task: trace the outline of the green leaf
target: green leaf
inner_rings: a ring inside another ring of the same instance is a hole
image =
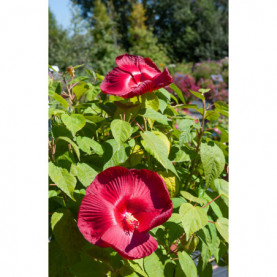
[[[148,277],[146,273],[144,272],[143,267],[143,263],[142,266],[135,262],[137,260],[133,261],[135,260],[130,261],[132,260],[126,260],[126,261],[128,264],[132,269],[133,270],[138,273],[144,277]],[[142,258],[141,261],[143,261]],[[131,274],[130,276],[132,276]]]
[[[91,100],[95,99],[95,97],[101,93],[101,91],[99,87],[97,86],[95,86],[91,85],[89,89],[86,93],[86,99],[89,101],[93,101]]]
[[[124,144],[120,145],[120,148],[118,150],[118,145],[114,138],[103,143],[102,145],[104,152],[103,156],[104,160],[104,170],[108,168],[113,166],[117,166],[122,164],[128,159],[130,152],[127,150],[131,148],[126,144]]]
[[[171,97],[171,93],[170,93],[164,88],[160,88],[158,91],[166,98],[169,103]],[[174,97],[176,99],[176,103],[178,103],[178,100]]]
[[[197,111],[198,106],[194,104],[181,104],[174,107],[178,108],[193,109]]]
[[[208,218],[206,213],[205,210],[197,206],[194,207],[194,206],[188,203],[184,203],[186,204],[182,204],[179,211],[184,229],[187,235],[187,237],[189,237],[194,233],[203,227],[208,223]]]
[[[173,197],[177,195],[178,194],[180,185],[178,180],[176,176],[173,173],[164,171],[158,171],[157,173],[162,177],[167,187],[170,197]]]
[[[80,76],[70,81],[68,84],[71,85],[75,83],[76,83],[89,79],[89,77],[85,76]]]
[[[166,145],[168,154],[169,156],[170,148],[170,141],[169,141],[167,136],[164,134],[158,131],[152,131],[152,133],[159,137],[164,143]]]
[[[173,83],[170,85],[170,87],[177,95],[181,101],[185,104],[186,104],[182,91]]]
[[[229,196],[229,184],[226,180],[220,179],[215,179],[214,182],[211,187],[214,191],[216,191],[220,194],[227,198],[228,200]]]
[[[199,88],[199,92],[203,94],[204,94],[210,91],[210,89],[205,89],[201,88],[200,90]]]
[[[215,224],[217,229],[220,234],[225,240],[226,242],[230,242],[228,241],[229,239],[228,231],[229,229],[229,222],[227,218],[221,217],[222,218],[218,218]]]
[[[96,171],[91,167],[87,164],[85,163],[78,163],[76,167],[77,171],[77,177],[84,186],[87,187],[90,185],[98,173],[97,171]]]
[[[74,275],[69,272],[69,266],[68,261],[64,253],[57,242],[53,239],[49,244],[49,276],[54,276],[56,277],[61,276],[74,277]]]
[[[49,175],[53,182],[63,191],[72,199],[75,200],[73,194],[74,189],[76,185],[76,181],[75,177],[66,170],[66,169],[55,166],[52,162],[49,162]]]
[[[223,170],[225,165],[225,158],[223,153],[221,149],[215,144],[210,144],[202,143],[200,149],[201,160],[203,165],[207,188],[211,185],[213,181],[219,177]]]
[[[93,70],[85,69],[86,73],[93,77],[94,77],[95,81],[96,79],[96,75],[94,71]]]
[[[209,120],[210,121],[214,121],[218,119],[220,115],[219,114],[216,110],[210,110],[212,111],[207,111],[206,114],[205,119]]]
[[[226,102],[220,101],[216,101],[214,104],[216,108],[226,111],[228,111],[228,104],[224,103]]]
[[[114,138],[118,144],[119,145],[126,141],[131,136],[132,132],[132,128],[130,124],[130,123],[127,122],[122,120],[116,119],[111,122],[111,131],[113,135]]]
[[[144,267],[147,274],[150,277],[164,276],[164,267],[157,254],[155,253],[157,252],[153,252],[150,256],[148,256],[143,259],[144,263]]]
[[[50,96],[60,103],[64,108],[68,108],[69,105],[67,101],[61,96],[55,92],[50,90],[49,91],[49,96]]]
[[[182,270],[185,275],[185,277],[197,277],[197,270],[196,266],[194,262],[190,256],[189,254],[188,254],[184,251],[179,251],[178,254],[178,256],[181,267]]]
[[[72,145],[73,148],[79,160],[80,160],[80,152],[78,147],[72,140],[67,137],[63,137],[61,136],[57,138],[57,141],[60,139],[65,141]]]
[[[202,259],[200,259],[198,264],[197,266],[199,277],[212,277],[213,275],[213,270],[212,265],[211,263],[207,263],[206,267],[203,269],[202,270],[203,264],[203,263]]]
[[[201,240],[200,246],[200,250],[202,261],[202,269],[203,271],[206,267],[209,261],[209,259],[211,255],[211,254],[206,244],[202,241]]]
[[[219,260],[219,250],[220,240],[217,234],[216,228],[214,223],[209,223],[208,222],[207,227],[203,227],[202,229],[197,232],[197,234],[204,243],[206,244],[210,251],[212,255],[214,255],[217,261]]]
[[[169,218],[167,222],[173,222],[177,224],[178,224],[182,223],[180,215],[177,213],[172,213],[171,217]],[[184,203],[183,201],[182,204]]]
[[[91,149],[95,151],[95,153],[101,156],[103,155],[103,149],[101,145],[99,143],[92,139],[87,137],[82,137],[78,136],[77,139],[77,143],[81,150],[88,154],[92,154]]]
[[[167,146],[162,139],[161,139],[150,131],[145,131],[143,134],[141,131],[141,136],[142,138],[141,143],[145,150],[149,153],[167,169],[171,170],[177,177],[178,175],[172,163],[167,157],[168,155]]]
[[[184,198],[189,200],[190,201],[198,203],[201,205],[205,204],[206,202],[207,204],[207,201],[203,199],[201,199],[197,197],[193,196],[193,195],[186,191],[181,191],[180,193]]]
[[[179,145],[182,146],[186,143],[191,142],[194,136],[193,133],[192,134],[190,130],[192,129],[189,127],[188,127],[183,131],[182,132],[179,137]]]
[[[84,115],[85,118],[93,122],[93,123],[97,123],[101,122],[105,120],[105,118],[95,115]]]
[[[202,100],[206,99],[205,98],[201,93],[190,90],[188,91],[198,98]]]
[[[99,81],[103,81],[105,77],[97,73],[96,74],[97,78]]]
[[[143,104],[143,108],[149,108],[153,110],[158,111],[159,109],[159,99],[154,92],[150,92],[152,93],[147,93],[143,94],[140,96],[142,104]]]
[[[155,110],[148,108],[149,109],[144,109],[140,110],[139,115],[140,115],[147,118],[155,120],[160,123],[166,125],[168,125],[168,120],[167,116],[164,115],[160,113],[155,111]]]
[[[76,222],[70,210],[65,208],[61,208],[54,212],[51,218],[51,226],[55,239],[68,258],[69,263],[76,263],[79,259],[79,253],[82,247],[85,243],[85,241],[78,229]]]
[[[216,108],[215,111],[220,113],[222,115],[228,118],[229,116],[229,112],[227,111]]]
[[[173,209],[175,209],[181,206],[183,204],[188,202],[183,198],[181,197],[177,197],[175,198],[171,198],[173,205]]]
[[[80,261],[72,265],[70,269],[73,274],[74,277],[98,277],[107,276],[109,269],[105,263],[100,263],[99,261],[95,261],[92,257],[87,255],[86,253],[82,252],[80,256]]]
[[[217,204],[218,198],[217,200],[212,202],[209,206],[210,206],[217,217],[222,217],[223,215],[219,205]],[[204,198],[209,202],[211,202],[213,199],[207,194],[210,192],[206,191],[204,194],[204,195],[203,199]]]
[[[77,65],[72,68],[77,69],[85,65],[83,64],[79,65]]]
[[[76,96],[77,100],[79,100],[83,95],[85,93],[89,90],[90,86],[86,83],[84,82],[80,82],[80,83],[73,87],[73,89],[72,89],[74,93]]]
[[[76,133],[77,132],[82,129],[85,125],[86,124],[86,120],[84,116],[80,114],[72,114],[70,115],[66,114],[62,114],[61,118],[63,122],[66,126],[71,132],[73,135],[74,137]]]

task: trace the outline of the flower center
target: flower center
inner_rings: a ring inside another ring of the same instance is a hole
[[[127,230],[132,231],[139,226],[139,222],[130,212],[126,212],[124,215],[123,222],[124,220],[124,226]]]

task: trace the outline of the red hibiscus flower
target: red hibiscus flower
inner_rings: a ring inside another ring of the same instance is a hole
[[[83,199],[79,211],[77,222],[78,227],[83,236],[91,243],[103,247],[110,247],[117,251],[121,256],[127,259],[138,259],[149,255],[157,249],[158,243],[147,231],[163,223],[169,219],[172,213],[172,202],[165,184],[162,178],[156,173],[145,169],[139,170],[133,169],[129,170],[123,167],[118,166],[109,168],[97,175],[91,185],[87,188],[85,197]]]
[[[142,58],[141,56],[137,56],[126,54],[123,55],[119,56],[115,59],[115,61],[118,67],[116,67],[108,73],[103,81],[100,86],[100,89],[105,93],[114,95],[119,96],[125,98],[131,98],[164,87],[172,83],[172,78],[167,68],[166,67],[162,73],[155,64],[148,58]]]

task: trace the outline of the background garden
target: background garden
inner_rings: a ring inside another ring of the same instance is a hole
[[[73,2],[71,29],[65,30],[58,25],[53,13],[49,10],[49,197],[49,276],[198,276],[213,276],[213,268],[228,266],[228,66],[228,1],[190,1],[186,0],[170,1],[80,1]],[[139,260],[126,260],[110,248],[102,248],[93,245],[84,240],[76,225],[77,214],[86,189],[98,173],[113,166],[123,166],[127,168],[148,169],[159,173],[166,183],[173,205],[173,215],[167,222],[151,230],[151,234],[159,243],[158,249],[151,255]],[[162,72],[167,67],[173,79],[172,85],[129,99],[103,94],[99,87],[107,74],[116,66],[114,58],[125,53],[150,58]]]

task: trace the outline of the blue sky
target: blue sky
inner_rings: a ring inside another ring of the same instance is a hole
[[[71,15],[70,8],[71,4],[71,0],[49,0],[49,5],[50,9],[54,14],[58,24],[62,26],[64,28],[68,28],[70,24]]]

